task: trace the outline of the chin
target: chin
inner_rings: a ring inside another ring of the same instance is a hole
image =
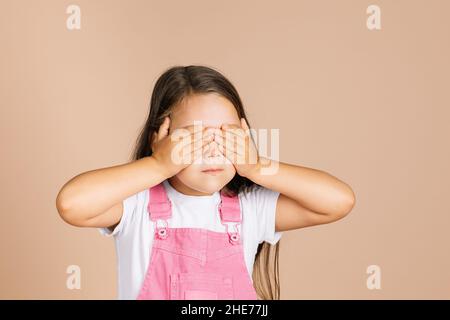
[[[226,183],[224,184],[221,183],[220,185],[219,183],[213,184],[209,183],[208,185],[203,184],[195,187],[190,187],[204,193],[211,194],[218,191],[222,189]]]
[[[190,188],[201,192],[209,194],[220,190],[227,184],[232,180],[235,174],[232,170],[225,170],[219,174],[213,175],[206,174],[200,171],[190,172],[181,172],[176,176],[181,182]]]

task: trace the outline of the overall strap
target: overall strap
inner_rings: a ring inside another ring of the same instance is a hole
[[[150,188],[149,189],[149,201],[147,209],[150,215],[150,220],[155,221],[161,219],[165,220],[170,218],[172,214],[171,203],[167,196],[164,186],[162,181],[161,183]]]
[[[239,200],[238,195],[231,196],[231,197],[220,191],[221,201],[219,208],[220,216],[222,223],[231,222],[236,222],[240,223],[242,218],[241,217],[241,213]]]

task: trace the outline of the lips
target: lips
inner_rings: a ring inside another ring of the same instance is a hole
[[[202,172],[207,173],[217,173],[223,171],[223,169],[219,168],[207,168],[209,169],[202,170]]]

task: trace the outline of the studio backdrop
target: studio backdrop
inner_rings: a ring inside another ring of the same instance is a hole
[[[356,203],[350,215],[335,223],[285,232],[280,242],[281,299],[450,299],[450,165],[450,98],[449,94],[450,70],[450,1],[417,1],[350,0],[338,1],[203,1],[121,1],[117,0],[37,1],[0,0],[0,91],[1,165],[0,299],[115,299],[117,295],[116,253],[113,239],[101,236],[95,228],[76,228],[65,223],[56,211],[55,198],[64,183],[81,172],[128,162],[140,130],[147,115],[152,89],[158,76],[170,66],[205,65],[220,71],[237,87],[253,128],[279,129],[279,160],[329,172],[348,183],[356,194]],[[79,287],[70,286],[75,271],[80,277]]]

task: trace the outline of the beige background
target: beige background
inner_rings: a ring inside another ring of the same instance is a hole
[[[449,116],[450,34],[450,1],[165,1],[75,1],[81,8],[81,30],[69,31],[66,27],[66,8],[72,1],[34,1],[2,0],[0,10],[0,41],[1,165],[0,298],[114,299],[116,295],[115,253],[113,240],[101,236],[97,230],[72,227],[60,220],[55,207],[55,197],[62,184],[78,173],[128,161],[134,142],[147,114],[151,90],[158,75],[172,65],[204,64],[222,71],[238,88],[254,128],[280,128],[280,160],[325,170],[350,184],[356,192],[357,202],[353,212],[345,219],[333,224],[286,232],[281,243],[281,299],[345,299],[450,298],[450,205],[448,200],[450,188]],[[81,266],[82,290],[67,290],[66,285],[66,267],[72,264]],[[366,9],[371,3],[381,6],[382,30],[368,31]],[[368,290],[366,286],[366,268],[373,264],[381,266],[381,290]]]

